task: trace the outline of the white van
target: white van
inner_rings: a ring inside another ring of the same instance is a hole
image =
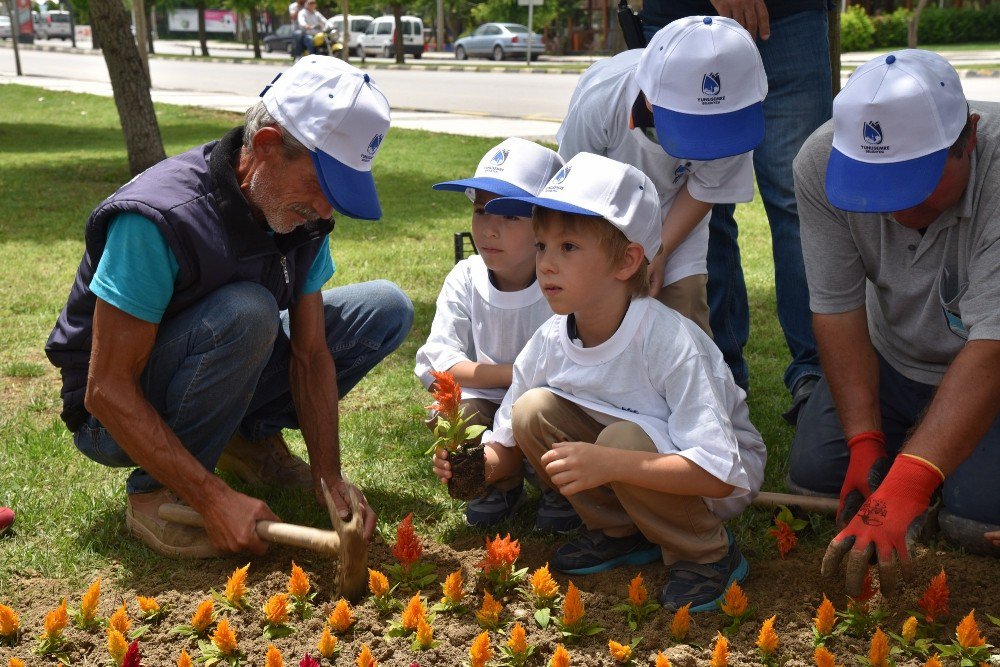
[[[64,10],[54,10],[41,13],[39,20],[34,26],[39,38],[46,39],[59,38],[65,41],[72,38],[72,26],[69,12]]]
[[[349,47],[349,51],[351,55],[361,56],[361,39],[368,25],[374,20],[372,16],[366,15],[349,15],[350,38]],[[343,27],[343,14],[337,14],[327,20],[326,29],[335,29],[339,32],[342,40],[344,34]]]
[[[378,55],[384,57],[394,57],[394,33],[395,21],[392,15],[375,18],[367,27],[361,39],[361,46],[365,55]],[[422,19],[412,16],[402,16],[404,54],[411,54],[416,58],[421,58],[424,46],[424,31]]]

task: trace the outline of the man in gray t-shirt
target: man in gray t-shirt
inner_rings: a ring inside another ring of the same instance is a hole
[[[883,590],[890,593],[895,583],[895,563],[909,561],[907,541],[943,482],[940,523],[946,535],[972,551],[1000,555],[1000,495],[992,491],[1000,465],[1000,171],[1000,104],[966,103],[956,71],[943,58],[927,51],[905,50],[877,57],[857,70],[834,103],[833,119],[812,134],[795,160],[794,171],[813,323],[826,376],[803,410],[791,451],[789,484],[793,489],[840,495],[840,533],[831,543],[822,567],[827,575],[847,556],[848,594],[857,593],[873,553],[878,555]]]

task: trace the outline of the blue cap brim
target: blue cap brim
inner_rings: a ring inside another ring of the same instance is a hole
[[[357,171],[345,165],[322,151],[310,151],[324,195],[332,206],[339,212],[354,218],[368,220],[377,220],[381,218],[382,212],[378,198],[373,177],[370,171]]]
[[[510,197],[494,199],[487,203],[485,209],[487,213],[501,215],[510,215],[526,217],[531,216],[533,206],[537,206],[563,212],[589,216],[603,217],[599,213],[561,201],[542,197]]]
[[[849,158],[836,149],[832,149],[827,167],[825,188],[828,200],[836,208],[851,212],[882,213],[901,211],[913,207],[927,199],[936,188],[941,178],[949,149],[946,148],[923,157],[892,163],[868,163]]]
[[[452,191],[463,192],[468,188],[480,189],[504,197],[518,197],[531,196],[530,192],[499,179],[488,177],[472,177],[466,179],[444,182],[433,185],[433,189],[441,191]]]
[[[657,137],[664,150],[670,155],[678,158],[700,160],[711,160],[743,154],[754,149],[763,140],[765,127],[762,103],[756,103],[731,113],[708,115],[685,114],[654,106],[653,113]]]

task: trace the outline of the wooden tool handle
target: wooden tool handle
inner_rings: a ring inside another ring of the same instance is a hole
[[[796,506],[807,512],[811,512],[836,515],[839,505],[838,499],[821,497],[768,492],[761,492],[753,501],[753,505],[775,507],[781,505],[790,506]]]
[[[264,541],[302,548],[321,553],[338,554],[340,545],[340,536],[335,532],[291,524],[262,520],[256,522],[256,533]],[[188,526],[205,527],[204,518],[192,508],[176,504],[165,504],[159,507],[159,515],[161,519]]]

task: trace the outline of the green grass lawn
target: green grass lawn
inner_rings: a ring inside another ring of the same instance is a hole
[[[0,87],[0,326],[0,503],[18,511],[16,529],[0,540],[0,600],[17,600],[21,577],[58,581],[61,587],[79,589],[94,572],[113,573],[124,581],[155,575],[169,565],[126,536],[124,524],[124,471],[104,468],[79,455],[61,421],[57,374],[44,357],[43,344],[65,300],[82,252],[84,224],[93,206],[130,178],[115,106],[110,99],[7,85]],[[386,277],[401,285],[417,308],[415,326],[405,344],[343,401],[341,428],[346,473],[363,488],[381,517],[380,532],[392,541],[395,523],[412,510],[419,530],[443,541],[468,534],[460,507],[432,479],[429,462],[422,456],[430,437],[420,418],[428,399],[412,373],[414,353],[429,331],[437,291],[453,260],[452,233],[467,228],[470,208],[464,197],[430,191],[432,183],[469,174],[493,140],[393,129],[375,167],[385,216],[380,223],[340,220],[331,245],[338,269],[332,285]],[[751,415],[770,449],[766,489],[781,490],[791,430],[778,416],[789,400],[780,380],[788,356],[774,312],[771,250],[766,220],[759,199],[738,209],[754,326],[748,351],[752,374]],[[168,155],[218,137],[241,120],[236,115],[157,104],[157,113]],[[285,520],[323,525],[327,520],[307,495],[289,492],[265,497]],[[762,537],[770,513],[754,509],[738,522],[737,530],[751,555],[768,558],[772,552]],[[524,511],[511,530],[526,536],[531,517]],[[296,450],[305,451],[298,434],[289,434]],[[816,541],[829,536],[829,525],[822,523]]]

